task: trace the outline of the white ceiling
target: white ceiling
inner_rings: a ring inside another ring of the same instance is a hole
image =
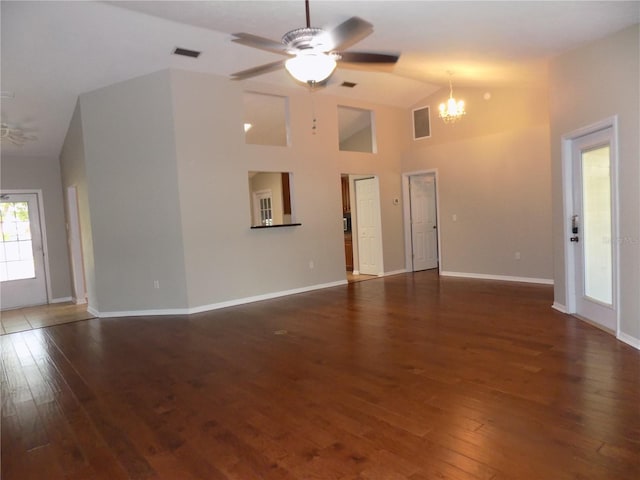
[[[15,93],[15,98],[2,98],[1,121],[20,127],[39,138],[20,147],[2,143],[1,155],[58,157],[78,95],[114,83],[170,67],[224,75],[282,58],[277,55],[231,43],[229,33],[247,32],[277,40],[286,32],[305,25],[304,1],[228,1],[42,2],[1,0],[1,90]],[[355,14],[374,24],[374,33],[348,50],[402,53],[400,62],[390,71],[337,70],[333,84],[326,89],[327,93],[406,107],[447,84],[447,70],[453,71],[455,85],[475,86],[542,84],[546,81],[546,63],[549,58],[640,21],[640,1],[565,2],[545,1],[462,2],[400,1],[310,1],[313,26],[332,26]],[[262,82],[293,86],[293,81],[281,70],[258,78]],[[203,51],[198,60],[170,55],[175,46]],[[354,89],[348,89],[338,86],[343,79],[359,84]]]

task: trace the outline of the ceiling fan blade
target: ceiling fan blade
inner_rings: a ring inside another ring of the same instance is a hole
[[[280,69],[284,66],[285,60],[278,60],[280,61],[273,62],[234,73],[230,76],[234,80],[240,80],[264,74]]]
[[[284,44],[262,37],[247,33],[234,33],[232,41],[243,45],[280,54],[287,54],[287,48]]]
[[[399,58],[399,55],[375,53],[369,52],[340,52],[339,54],[342,62],[357,63],[379,63],[392,64],[397,62]]]
[[[326,32],[331,36],[331,38],[333,43],[332,50],[343,50],[363,39],[373,32],[373,25],[370,23],[358,17],[353,17]]]

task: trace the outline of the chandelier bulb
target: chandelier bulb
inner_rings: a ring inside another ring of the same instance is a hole
[[[456,101],[453,95],[452,81],[450,77],[449,81],[450,89],[450,95],[448,101],[439,105],[439,117],[446,123],[453,123],[460,119],[464,115],[466,114],[465,110],[464,101]],[[446,72],[450,75],[451,75],[451,72]]]

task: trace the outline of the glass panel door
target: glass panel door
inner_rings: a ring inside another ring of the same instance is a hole
[[[575,299],[575,313],[611,331],[615,331],[617,327],[616,270],[617,246],[615,240],[616,227],[615,222],[615,138],[611,127],[573,139],[572,167],[573,211],[568,219],[570,223],[570,234],[568,240],[572,250],[575,281],[572,294]]]
[[[35,278],[35,266],[32,243],[28,202],[24,201],[17,202],[11,201],[1,201],[0,206],[0,282],[32,278]]]
[[[0,204],[0,305],[3,310],[27,306],[45,304],[48,300],[46,282],[45,263],[42,239],[42,229],[38,198],[38,193],[2,193]]]
[[[611,195],[610,148],[608,144],[594,149],[581,151],[583,215],[583,232],[582,236],[584,261],[584,294],[590,298],[606,305],[612,305],[613,286],[612,281],[612,248]]]

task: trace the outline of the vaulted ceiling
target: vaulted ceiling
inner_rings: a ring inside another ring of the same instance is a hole
[[[38,138],[19,147],[3,142],[1,155],[58,157],[78,95],[110,84],[170,67],[224,75],[279,59],[277,55],[231,43],[231,33],[248,32],[278,41],[284,33],[305,24],[304,1],[158,1],[78,2],[62,1],[40,2],[3,0],[1,4],[1,121],[21,128]],[[490,2],[385,1],[310,1],[313,26],[331,26],[356,15],[374,24],[374,33],[350,49],[402,54],[394,68],[371,70],[339,68],[325,93],[406,107],[447,84],[447,71],[453,71],[455,84],[463,86],[537,85],[546,83],[546,64],[550,58],[640,21],[640,1],[569,2],[539,1]],[[261,82],[292,86],[296,85],[283,70],[258,77]],[[203,51],[198,60],[170,54],[176,46]],[[356,83],[356,88],[348,89],[338,86],[344,80]]]

